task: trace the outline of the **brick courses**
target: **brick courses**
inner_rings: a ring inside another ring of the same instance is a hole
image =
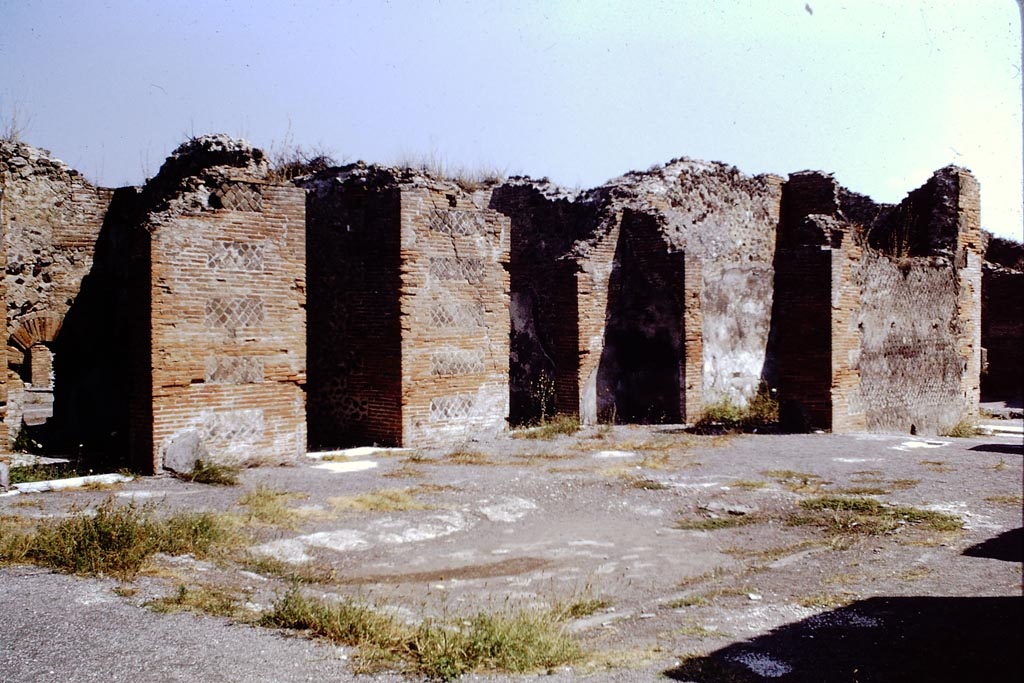
[[[487,207],[490,188],[469,188],[419,172],[358,164],[324,171],[298,183],[307,189],[310,298],[310,442],[318,448],[370,443],[401,445],[441,444],[499,432],[507,428],[509,341],[509,220]]]
[[[725,399],[742,404],[765,382],[778,388],[785,419],[793,426],[849,431],[941,432],[977,410],[982,340],[1008,390],[1019,389],[1019,267],[983,262],[984,251],[1017,253],[980,234],[977,181],[964,169],[944,168],[898,205],[877,204],[817,172],[749,177],[727,165],[682,159],[581,192],[566,192],[546,182],[516,177],[498,185],[455,182],[418,171],[354,164],[298,179],[295,186],[273,182],[261,152],[220,135],[183,144],[144,188],[95,188],[44,151],[5,141],[0,152],[0,222],[10,370],[0,385],[0,408],[11,440],[28,414],[47,420],[31,392],[52,392],[54,445],[97,451],[124,449],[141,469],[189,468],[197,457],[224,462],[282,461],[305,451],[307,438],[316,448],[365,444],[442,445],[491,434],[556,412],[577,415],[584,421],[694,421],[706,405]]]

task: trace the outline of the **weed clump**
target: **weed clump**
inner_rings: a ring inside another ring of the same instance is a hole
[[[512,434],[515,438],[538,439],[551,439],[563,435],[572,435],[579,431],[580,425],[578,417],[569,415],[558,415],[548,420],[542,422],[537,426]]]
[[[192,554],[199,558],[205,556],[214,544],[224,536],[224,530],[219,520],[210,513],[184,513],[161,519],[154,518],[150,506],[138,507],[133,504],[117,507],[112,499],[108,499],[92,513],[79,512],[55,524],[44,525],[27,534],[20,531],[4,535],[4,541],[0,545],[0,562],[28,561],[69,573],[88,575],[112,575],[126,581],[134,578],[148,557],[156,553],[175,555]]]
[[[416,626],[407,625],[388,615],[347,598],[334,603],[306,597],[293,585],[262,618],[260,623],[265,626],[309,631],[311,635],[359,648],[359,669],[370,672],[384,666],[401,665],[408,672],[440,680],[452,680],[470,671],[496,671],[523,672],[571,663],[580,657],[579,645],[563,633],[558,614],[553,612],[520,610],[492,613],[482,611],[467,619],[440,620],[428,619]]]
[[[762,383],[755,395],[748,400],[746,406],[740,406],[727,397],[716,403],[706,406],[694,426],[694,431],[705,434],[764,431],[777,428],[779,421],[779,404],[774,391]]]
[[[211,485],[226,486],[233,486],[238,484],[239,468],[230,466],[196,460],[194,467],[191,472],[176,474],[178,478],[186,481]]]
[[[940,435],[944,437],[959,438],[969,438],[976,435],[976,427],[972,420],[962,419],[959,422],[943,432]]]
[[[905,525],[920,525],[935,531],[956,531],[963,527],[963,520],[954,515],[907,506],[886,505],[874,499],[836,496],[821,496],[800,501],[799,506],[810,514],[793,514],[789,520],[790,525],[800,525],[809,524],[824,527],[837,534],[855,534],[878,535],[893,533]]]

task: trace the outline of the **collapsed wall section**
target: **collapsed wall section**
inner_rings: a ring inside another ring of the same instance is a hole
[[[488,207],[489,189],[468,190],[450,182],[412,171],[357,164],[340,169],[331,169],[297,181],[308,190],[310,309],[310,443],[323,447],[378,443],[390,445],[436,445],[504,431],[508,414],[509,327],[508,220]]]
[[[131,427],[136,447],[151,441],[151,452],[136,452],[141,467],[190,470],[197,460],[227,463],[287,461],[305,453],[305,258],[304,199],[302,190],[270,182],[263,154],[246,143],[221,136],[208,136],[191,140],[177,149],[145,189],[141,224],[134,229],[145,233],[136,243],[141,254],[147,310],[135,312],[148,319],[149,386],[137,385]],[[144,413],[148,402],[152,421],[147,424]]]
[[[843,432],[862,430],[935,434],[949,429],[976,409],[980,363],[980,231],[978,223],[978,186],[966,170],[947,166],[898,206],[871,205],[866,198],[842,190],[829,175],[813,172],[793,174],[785,186],[776,258],[775,305],[773,320],[771,381],[778,386],[783,420],[794,429],[814,427]]]
[[[6,382],[9,387],[9,404],[5,423],[6,429],[0,440],[10,444],[25,425],[31,429],[33,438],[45,443],[58,437],[53,423],[47,425],[53,415],[55,382],[70,378],[56,378],[55,367],[61,360],[55,357],[60,331],[86,277],[92,268],[95,248],[114,191],[92,186],[84,177],[44,150],[7,140],[0,143],[0,231],[3,235],[6,330]]]
[[[664,238],[671,250],[681,252],[700,266],[701,355],[702,365],[700,374],[691,374],[691,383],[699,378],[703,405],[726,401],[741,406],[761,388],[772,305],[773,260],[781,196],[782,178],[770,174],[749,176],[730,165],[683,158],[648,171],[630,173],[607,184],[618,203],[659,216]]]

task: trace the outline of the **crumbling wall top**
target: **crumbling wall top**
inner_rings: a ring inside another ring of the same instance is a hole
[[[2,140],[0,144],[0,183],[8,176],[13,177],[28,178],[32,176],[46,176],[63,180],[74,179],[81,183],[88,184],[79,172],[53,156],[49,150],[34,147],[22,142],[7,140]]]

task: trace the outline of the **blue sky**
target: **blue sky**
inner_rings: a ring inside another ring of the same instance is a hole
[[[1022,239],[1021,31],[1019,6],[1011,0],[873,2],[869,0],[760,0],[748,2],[347,2],[125,2],[0,0],[0,123],[17,111],[28,142],[46,148],[102,185],[138,184],[156,171],[168,153],[190,135],[223,131],[267,148],[286,142],[327,148],[339,159],[393,162],[430,158],[453,168],[494,168],[584,187],[679,156],[725,161],[748,173],[773,172],[781,175],[808,168],[834,172],[841,183],[878,201],[895,202],[949,162],[971,168],[982,182],[982,225],[1000,234]]]

